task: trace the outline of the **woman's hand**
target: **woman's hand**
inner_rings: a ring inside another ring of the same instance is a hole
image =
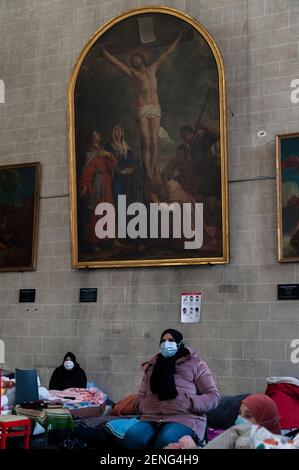
[[[183,449],[183,447],[177,442],[173,443],[171,443],[164,447],[164,449]]]
[[[179,439],[178,444],[182,446],[180,447],[183,449],[192,449],[197,448],[195,441],[193,440],[191,436],[187,435],[186,435]]]
[[[197,448],[195,441],[188,435],[186,435],[181,438],[180,438],[178,442],[171,443],[167,445],[164,449],[193,449]]]

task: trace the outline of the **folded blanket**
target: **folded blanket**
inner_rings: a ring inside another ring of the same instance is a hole
[[[254,424],[251,429],[250,435],[251,443],[251,448],[258,449],[299,449],[299,434],[294,439],[290,439],[284,436],[273,434],[269,431],[263,427],[258,426]]]
[[[293,440],[285,436],[273,434],[265,428],[257,425],[249,424],[244,425],[236,425],[228,429],[221,434],[206,445],[203,449],[260,449],[299,449],[299,434]]]
[[[221,434],[208,443],[203,449],[205,450],[214,449],[249,449],[251,446],[250,432],[252,425],[250,424],[243,424],[241,425],[235,425],[226,430]]]
[[[109,429],[113,434],[122,439],[124,438],[125,434],[127,431],[129,429],[138,422],[139,422],[139,420],[135,418],[130,418],[126,419],[123,418],[114,420],[111,421],[106,423],[105,427]]]
[[[106,395],[101,391],[97,389],[93,388],[88,389],[82,388],[70,388],[62,391],[54,390],[49,390],[49,400],[55,400],[60,399],[64,403],[70,403],[73,405],[82,403],[87,402],[91,405],[99,405],[103,404],[106,400]]]

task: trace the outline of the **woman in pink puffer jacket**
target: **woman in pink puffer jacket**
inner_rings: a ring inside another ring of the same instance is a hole
[[[218,405],[220,396],[214,380],[210,371],[205,362],[200,359],[197,354],[186,347],[183,342],[183,336],[178,330],[168,329],[162,333],[160,340],[160,353],[148,361],[145,365],[145,370],[143,378],[138,394],[138,410],[141,416],[140,422],[131,427],[125,435],[124,442],[126,449],[150,448],[163,448],[171,442],[176,442],[183,436],[188,435],[199,441],[203,438],[206,426],[206,413]]]

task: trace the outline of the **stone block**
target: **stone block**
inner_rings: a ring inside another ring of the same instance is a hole
[[[234,377],[253,377],[251,378],[260,377],[265,378],[269,376],[270,372],[270,360],[231,360],[231,375]],[[222,375],[224,374],[219,374]]]
[[[281,60],[285,60],[294,59],[297,57],[297,45],[294,41],[294,43],[283,45],[267,47],[255,50],[253,54],[253,64],[260,64],[273,62],[277,62]]]
[[[298,327],[299,324],[298,321],[290,321],[292,320],[286,321],[273,320],[269,321],[261,321],[261,339],[269,339],[273,340],[278,339],[282,340],[283,339],[290,339],[297,338],[299,334]]]
[[[277,297],[277,288],[275,285],[269,284],[260,285],[256,284],[251,284],[253,285],[247,285],[246,288],[246,302],[273,302]]]
[[[272,362],[271,360],[270,376],[282,377],[283,376],[293,377],[297,377],[298,365],[299,364],[294,364],[289,361],[281,361],[273,360]]]
[[[58,337],[72,338],[76,338],[78,335],[78,321],[76,320],[65,320],[62,322],[57,322],[57,326],[56,335]]]
[[[91,355],[87,357],[87,367],[88,371],[105,371],[111,374],[112,373],[113,365],[113,358],[110,356],[93,356]]]
[[[283,320],[287,322],[289,320],[298,320],[299,318],[298,309],[297,305],[293,301],[289,302],[287,301],[283,301],[285,302],[280,302],[276,303],[274,302],[269,304],[270,307],[270,311],[271,319],[276,320]]]
[[[296,269],[295,265],[285,264],[277,264],[273,265],[268,265],[260,266],[260,279],[261,283],[265,284],[272,283],[292,283],[296,281]]]
[[[241,359],[243,356],[243,350],[242,341],[236,339],[230,340],[218,339],[220,340],[204,340],[205,352],[205,356],[208,360],[208,358],[227,358],[225,359],[236,358]]]
[[[295,0],[266,0],[265,3],[265,13],[266,15],[271,14],[277,14],[298,9],[298,2]]]
[[[223,274],[223,282],[229,284],[250,284],[255,282],[258,277],[259,270],[257,266],[243,266],[241,267],[226,267],[226,268]]]
[[[125,290],[122,286],[117,288],[108,288],[102,289],[102,294],[101,303],[104,304],[121,304],[125,302]]]
[[[203,302],[201,309],[201,317],[202,321],[211,320],[223,320],[228,319],[229,313],[229,304],[227,303],[212,303],[214,302],[209,303]]]
[[[113,321],[112,324],[112,338],[125,338],[129,339],[129,338],[134,340],[137,338],[143,338],[144,336],[144,323],[139,321],[131,322],[133,321]]]
[[[253,302],[249,303],[245,302],[243,303],[233,303],[229,304],[229,316],[230,320],[243,320],[244,322],[248,321],[257,320],[266,320],[270,319],[270,308],[268,303],[257,302]]]
[[[97,325],[98,327],[98,322],[95,320],[80,320],[79,323],[78,332],[78,336],[81,337],[98,337],[98,330]]]
[[[160,302],[169,302],[169,294],[168,289],[162,289],[159,287],[152,287],[142,286],[138,287],[132,286],[134,287],[126,287],[125,292],[126,292],[125,299],[125,303],[151,303],[159,301]],[[113,289],[119,292],[119,296],[122,292],[124,290],[120,288],[118,289]],[[122,303],[121,301],[117,303]]]
[[[5,355],[11,353],[15,354],[15,357],[18,354],[19,350],[18,346],[18,342],[19,338],[17,337],[7,337],[9,336],[5,337]],[[1,340],[3,337],[3,328],[1,325],[0,329]],[[1,322],[0,322],[1,324],[3,323]],[[1,367],[3,367],[2,364]]]
[[[221,377],[217,377],[217,383],[219,390],[221,394],[232,395],[244,393],[255,394],[255,381],[250,378],[245,378]]]
[[[219,321],[219,337],[225,339],[260,339],[260,321],[249,320],[245,321],[229,320],[227,321]]]
[[[30,353],[36,355],[40,354],[42,351],[42,337],[38,336],[39,337],[35,337],[31,336],[32,337],[23,337],[19,338],[18,344],[19,354]]]
[[[229,51],[237,51],[244,50],[244,52],[250,49],[254,49],[268,47],[270,46],[270,32],[266,31],[266,32],[257,33],[249,35],[245,35],[238,37],[234,37],[229,39]]]
[[[12,320],[6,320],[5,323],[4,334],[4,338],[5,340],[5,336],[28,336],[29,330],[29,326],[28,321],[19,319],[16,319]]]
[[[57,326],[57,321],[55,320],[31,320],[29,326],[29,335],[32,336],[37,336],[52,337],[56,336]]]
[[[95,355],[100,354],[99,341],[102,341],[102,339],[96,338],[84,338],[66,337],[65,340],[65,347],[66,351],[72,351],[76,355],[78,355],[78,360],[80,363],[80,355]]]
[[[227,377],[231,376],[230,369],[230,361],[227,359],[213,359],[209,358],[207,362],[208,366],[211,371],[213,376],[216,377],[216,376]]]
[[[257,32],[266,31],[270,31],[278,29],[286,29],[289,25],[288,16],[288,12],[282,12],[284,13],[274,14],[253,18],[249,18],[246,23],[246,33],[249,34]]]
[[[244,358],[247,359],[259,360],[260,359],[270,359],[285,360],[285,346],[284,341],[270,340],[264,340],[260,341],[244,341]]]

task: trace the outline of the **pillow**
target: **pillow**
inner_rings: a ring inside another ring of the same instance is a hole
[[[239,394],[237,395],[224,395],[221,397],[219,405],[215,408],[207,413],[207,423],[208,427],[215,429],[220,429],[224,430],[229,428],[235,424],[235,421],[239,413],[240,403],[245,398],[250,394]]]
[[[121,415],[136,415],[137,413],[137,396],[136,394],[132,394],[117,402],[116,404],[112,409],[110,415],[118,416]]]

